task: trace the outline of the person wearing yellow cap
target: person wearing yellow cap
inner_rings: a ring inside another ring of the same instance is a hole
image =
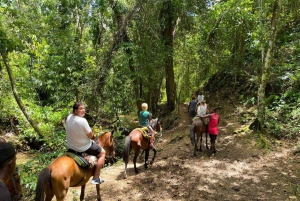
[[[12,201],[11,195],[7,187],[5,182],[14,174],[16,167],[16,152],[14,147],[10,143],[0,142],[0,189],[1,201]]]

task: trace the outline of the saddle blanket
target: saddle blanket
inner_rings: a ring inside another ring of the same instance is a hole
[[[82,153],[82,155],[80,155],[77,153],[69,151],[68,151],[63,154],[64,155],[71,157],[79,166],[80,166],[84,168],[93,168],[97,162],[97,157],[88,155],[86,153]]]

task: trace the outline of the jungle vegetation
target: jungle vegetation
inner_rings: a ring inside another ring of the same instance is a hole
[[[2,129],[17,133],[20,146],[25,143],[33,147],[37,142],[39,151],[48,154],[37,154],[39,158],[24,165],[23,180],[30,193],[35,187],[35,179],[40,169],[64,148],[65,133],[62,121],[70,112],[71,107],[75,101],[83,101],[87,105],[89,120],[92,126],[103,119],[114,121],[116,112],[125,119],[129,116],[136,119],[142,102],[148,102],[150,111],[156,114],[163,112],[165,116],[176,113],[176,105],[190,100],[192,94],[200,90],[204,90],[212,92],[224,87],[230,88],[231,95],[241,103],[257,106],[257,117],[260,127],[265,127],[277,138],[291,138],[299,136],[300,92],[300,0],[128,0],[1,0],[0,5],[0,121]]]

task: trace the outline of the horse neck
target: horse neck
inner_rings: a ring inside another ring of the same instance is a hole
[[[102,146],[104,146],[106,143],[110,138],[111,137],[111,133],[110,132],[106,132],[108,133],[105,133],[99,136],[98,140],[98,144]]]

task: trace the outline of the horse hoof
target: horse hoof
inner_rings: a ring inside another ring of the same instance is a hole
[[[124,175],[124,179],[127,179],[127,175],[128,174]]]

